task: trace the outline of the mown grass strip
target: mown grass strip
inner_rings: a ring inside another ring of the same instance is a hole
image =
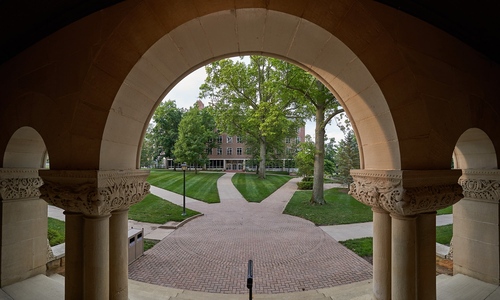
[[[154,195],[149,194],[140,202],[131,206],[129,210],[129,219],[141,222],[160,224],[164,224],[169,221],[176,221],[178,222],[195,215],[200,213],[186,208],[186,216],[182,216],[183,207],[179,206]]]
[[[194,171],[186,171],[186,196],[195,199],[208,203],[219,203],[220,201],[217,188],[217,180],[225,173],[212,173],[198,172],[196,175]],[[152,170],[148,178],[148,182],[152,185],[180,194],[183,194],[183,171],[181,170],[174,171],[166,170]]]
[[[266,175],[266,179],[261,179],[255,174],[237,173],[232,177],[232,181],[234,185],[246,200],[250,202],[260,202],[266,198],[282,186],[293,177],[286,175]]]
[[[324,191],[324,196],[326,203],[325,205],[313,205],[309,203],[312,196],[312,191],[297,191],[289,202],[284,211],[284,213],[306,219],[317,225],[332,225],[358,223],[372,221],[372,212],[370,207],[359,202],[342,190],[335,188]]]

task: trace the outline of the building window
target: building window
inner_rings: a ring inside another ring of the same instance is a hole
[[[224,138],[220,135],[219,134],[217,141],[218,144],[221,144],[223,139]]]
[[[232,147],[231,149],[230,147],[226,149],[226,154],[228,155],[232,155]]]
[[[301,141],[299,136],[297,137],[296,138],[296,143],[300,143]]]
[[[252,148],[248,147],[246,149],[246,154],[251,154],[251,149]]]
[[[242,155],[242,148],[240,147],[237,148],[237,153],[235,154],[239,155]]]
[[[227,142],[228,144],[232,143],[233,137],[231,136],[227,136]]]
[[[237,136],[236,139],[237,143],[242,143],[242,138],[239,136]]]
[[[223,151],[222,152],[222,148],[217,148],[217,155],[222,155]]]
[[[288,145],[290,143],[290,139],[288,136],[285,140],[285,141]]]
[[[207,153],[208,155],[212,155],[213,153],[213,149],[211,148],[207,148]]]

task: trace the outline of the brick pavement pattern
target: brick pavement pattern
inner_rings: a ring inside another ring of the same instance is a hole
[[[221,176],[218,185],[222,203],[208,205],[191,201],[189,207],[206,214],[188,223],[168,236],[129,266],[129,275],[130,279],[173,288],[214,293],[237,294],[249,293],[246,287],[247,263],[250,258],[254,263],[254,294],[286,293],[331,287],[366,280],[372,278],[372,265],[344,247],[309,221],[283,214],[283,210],[296,188],[296,180],[291,180],[261,203],[247,203],[230,182],[231,173]]]

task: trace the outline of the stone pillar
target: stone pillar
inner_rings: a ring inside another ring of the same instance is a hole
[[[427,300],[436,300],[436,280],[435,282],[436,271],[436,212],[430,212],[428,213],[419,214],[417,218],[417,263],[418,267],[417,272],[417,293],[418,299]]]
[[[388,212],[379,208],[372,208],[373,214],[373,284],[373,294],[375,300],[386,300],[391,299],[391,218]]]
[[[97,216],[84,216],[84,299],[92,299],[97,300],[109,298],[109,226],[109,215],[101,215]]]
[[[81,268],[75,263],[66,265],[67,269],[73,276],[69,283],[79,288],[83,286],[83,298],[88,299],[128,299],[128,281],[123,278],[127,278],[128,255],[123,253],[129,249],[122,243],[127,242],[126,229],[127,215],[126,210],[132,205],[142,200],[149,192],[149,185],[146,181],[149,171],[140,170],[118,171],[87,170],[81,171],[68,171],[40,170],[40,176],[44,179],[44,184],[40,189],[42,198],[51,204],[71,212],[82,213],[83,219],[83,237],[80,247],[77,241],[69,241],[78,253],[83,253],[83,276],[72,268]],[[125,237],[110,240],[110,233],[121,235],[125,232]],[[110,258],[110,245],[113,256],[117,253],[117,257]],[[116,212],[111,221],[110,216],[112,212]],[[110,274],[114,275],[112,280]]]
[[[430,245],[432,237],[435,233],[435,215],[428,216],[424,214],[452,205],[462,198],[461,189],[457,182],[461,174],[461,170],[434,170],[426,171],[404,170],[351,170],[351,174],[354,180],[350,187],[349,193],[359,201],[372,207],[374,211],[374,299],[435,299],[435,236],[434,244]],[[388,244],[390,239],[391,250],[385,261],[379,257]],[[381,210],[391,214],[392,221],[383,221]],[[418,294],[418,290],[430,287],[428,291]],[[392,225],[390,230],[385,229],[388,224]],[[431,268],[430,260],[434,261]],[[390,297],[388,293],[389,288],[391,292]]]
[[[416,263],[417,265],[416,256],[416,216],[403,216],[391,214],[392,220],[392,291],[392,299],[399,299],[412,300],[416,299]]]
[[[128,218],[128,209],[123,209],[121,210],[113,211],[110,220],[110,300],[128,300]]]
[[[454,206],[453,243],[453,263],[454,273],[460,273],[496,285],[500,284],[500,202],[500,170],[464,170],[459,182],[463,188],[464,198]]]
[[[42,180],[38,175],[38,169],[15,169],[1,168],[0,173],[0,245],[0,287],[15,283],[39,274],[45,274],[47,259],[47,203],[39,198],[40,194],[39,187],[43,184]]]
[[[83,241],[84,223],[82,214],[68,211],[65,211],[65,232],[66,237],[65,246],[65,299],[83,299],[83,294],[84,288],[83,284],[84,280],[84,264]]]

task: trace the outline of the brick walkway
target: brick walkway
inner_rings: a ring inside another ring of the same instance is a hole
[[[225,174],[219,181],[218,185],[222,203],[208,205],[191,201],[188,206],[206,215],[191,221],[168,236],[128,267],[130,279],[174,288],[214,293],[238,294],[247,293],[246,282],[247,263],[250,258],[254,261],[254,294],[286,293],[330,287],[364,280],[372,278],[372,266],[344,247],[311,223],[299,218],[281,214],[287,202],[295,190],[296,184],[294,180],[288,183],[261,203],[247,203],[232,185],[230,179],[231,174]]]

